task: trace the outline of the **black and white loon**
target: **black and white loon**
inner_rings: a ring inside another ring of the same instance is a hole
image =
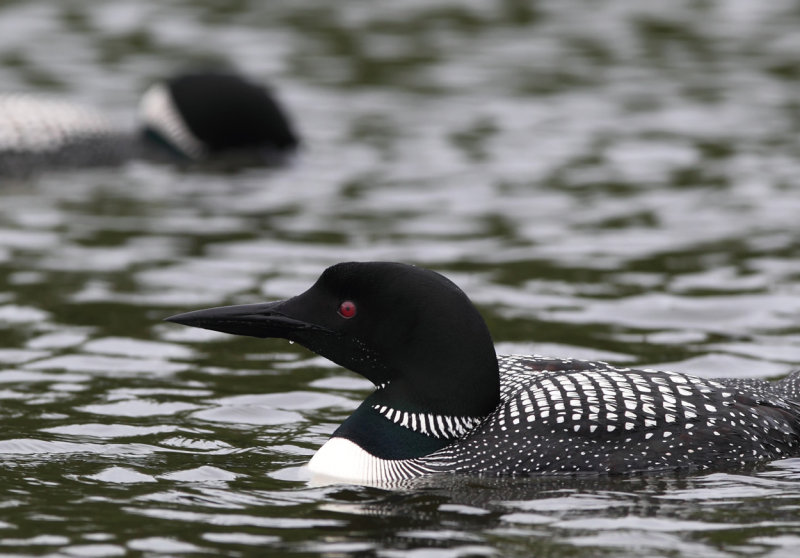
[[[171,316],[167,321],[234,334],[289,339],[367,378],[377,387],[309,461],[312,473],[363,483],[394,481],[440,472],[459,472],[490,475],[589,473],[620,474],[653,471],[693,471],[745,466],[800,454],[800,370],[778,383],[759,380],[711,380],[680,373],[612,367],[606,363],[532,356],[496,356],[488,328],[473,304],[455,284],[436,272],[400,263],[352,262],[330,266],[308,291],[284,301],[213,308]]]
[[[28,94],[0,94],[0,176],[22,176],[45,169],[116,165],[135,158],[192,162],[212,161],[233,154],[238,162],[249,164],[272,164],[281,162],[299,146],[299,140],[287,115],[267,88],[237,74],[218,71],[203,71],[180,74],[154,84],[142,96],[139,111],[139,131],[132,132],[120,129],[101,111],[63,100]]]

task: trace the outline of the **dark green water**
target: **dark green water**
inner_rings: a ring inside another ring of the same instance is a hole
[[[327,265],[344,260],[399,260],[432,267],[461,284],[485,315],[501,353],[538,353],[675,369],[705,376],[775,377],[800,364],[800,10],[793,2],[675,2],[645,7],[641,2],[348,2],[81,1],[0,3],[0,81],[3,91],[46,92],[99,107],[130,128],[137,97],[151,80],[192,64],[221,60],[274,84],[305,138],[305,149],[290,168],[222,174],[135,163],[118,169],[52,173],[0,185],[0,555],[70,556],[249,555],[508,556],[795,556],[800,545],[800,459],[786,459],[750,473],[619,479],[436,479],[397,489],[310,485],[302,464],[369,391],[369,383],[286,342],[233,338],[160,322],[179,310],[286,297],[305,289]]]

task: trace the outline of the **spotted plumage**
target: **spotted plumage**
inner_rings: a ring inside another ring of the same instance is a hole
[[[627,473],[662,470],[689,471],[737,467],[796,454],[800,445],[800,405],[769,389],[773,383],[754,381],[762,388],[759,394],[747,393],[748,381],[710,380],[678,373],[613,367],[605,363],[555,359],[533,356],[500,356],[501,404],[479,426],[454,444],[420,460],[421,464],[432,470],[446,470],[492,474],[577,473]]]
[[[125,138],[101,112],[88,107],[42,96],[23,94],[0,94],[0,176],[24,175],[35,169],[45,167],[59,168],[77,166],[90,166],[98,163],[119,162],[129,154],[129,146]]]
[[[496,356],[486,324],[463,292],[442,276],[422,268],[387,262],[350,263],[329,267],[308,291],[285,301],[208,309],[174,316],[171,321],[235,334],[291,339],[373,381],[377,389],[341,424],[308,464],[313,473],[357,482],[382,483],[442,472],[492,475],[571,474],[625,474],[654,471],[686,472],[748,466],[783,457],[800,455],[800,371],[779,382],[732,379],[712,380],[674,372],[617,368],[605,363],[534,356]],[[337,311],[346,302],[347,316]]]

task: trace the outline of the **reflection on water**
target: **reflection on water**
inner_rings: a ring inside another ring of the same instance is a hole
[[[325,266],[344,260],[400,260],[436,268],[460,284],[485,314],[501,353],[536,352],[690,371],[701,375],[774,377],[800,364],[800,233],[797,228],[800,127],[797,99],[800,14],[791,2],[672,3],[656,6],[627,1],[435,3],[186,3],[61,1],[9,2],[0,9],[0,76],[4,90],[47,92],[98,108],[129,129],[132,109],[146,85],[179,67],[212,61],[232,62],[249,74],[276,83],[306,142],[304,153],[288,169],[202,173],[137,162],[118,169],[52,173],[0,185],[0,491],[0,553],[81,556],[286,553],[345,555],[790,556],[800,542],[800,460],[786,458],[759,471],[686,477],[495,479],[439,477],[392,488],[312,484],[303,465],[368,391],[370,384],[294,346],[175,327],[160,320],[180,310],[287,297],[306,289]]]

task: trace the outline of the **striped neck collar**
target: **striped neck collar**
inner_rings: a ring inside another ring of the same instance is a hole
[[[402,411],[380,404],[372,404],[371,407],[392,422],[414,432],[440,439],[453,440],[463,437],[482,421],[482,417],[469,417]]]

